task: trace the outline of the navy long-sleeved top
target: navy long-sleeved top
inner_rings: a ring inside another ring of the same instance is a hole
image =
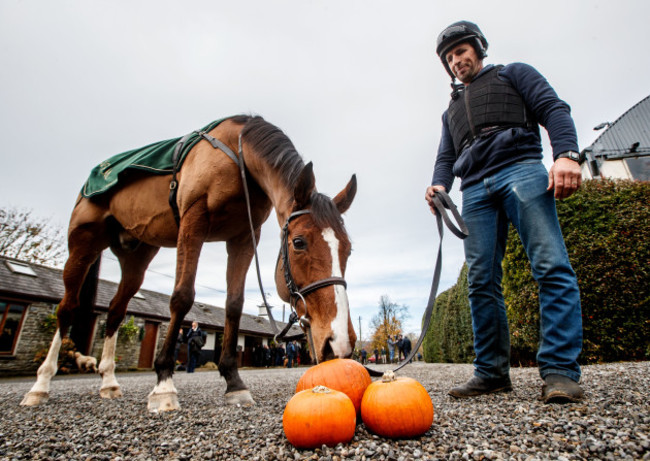
[[[451,134],[448,127],[447,110],[442,117],[442,133],[434,170],[432,185],[443,185],[449,192],[455,176],[461,178],[461,190],[512,163],[524,160],[542,158],[542,149],[539,127],[532,130],[522,127],[506,128],[486,137],[479,137],[461,152],[457,157]],[[568,151],[578,151],[577,136],[569,105],[558,97],[555,91],[541,74],[532,66],[521,63],[513,63],[503,67],[498,73],[499,77],[509,82],[519,93],[539,124],[547,130],[555,159],[561,153]],[[489,70],[494,65],[488,65],[482,69],[478,76]]]

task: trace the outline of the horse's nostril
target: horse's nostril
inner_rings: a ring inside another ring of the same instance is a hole
[[[325,340],[321,353],[322,361],[333,360],[331,359],[337,358],[333,350],[330,341],[331,343],[331,338],[329,338]]]

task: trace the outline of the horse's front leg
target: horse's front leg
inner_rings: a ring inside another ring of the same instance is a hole
[[[164,343],[155,360],[155,368],[157,375],[157,383],[148,398],[148,410],[152,412],[170,411],[180,409],[176,390],[172,377],[175,363],[174,354],[178,331],[185,316],[190,310],[193,304],[195,295],[194,287],[200,252],[209,227],[208,212],[204,201],[198,201],[182,216],[179,233],[177,252],[176,280],[170,303],[171,320]]]
[[[225,400],[227,405],[251,405],[255,403],[247,387],[239,376],[237,365],[237,346],[239,325],[243,307],[244,299],[245,276],[253,257],[252,239],[248,235],[240,239],[227,242],[228,259],[227,270],[227,285],[226,318],[222,352],[218,367],[221,375],[225,378],[227,385]]]

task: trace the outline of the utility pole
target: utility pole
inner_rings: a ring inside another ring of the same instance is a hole
[[[363,346],[362,336],[361,321],[362,317],[360,315],[359,317],[359,348],[361,349]]]

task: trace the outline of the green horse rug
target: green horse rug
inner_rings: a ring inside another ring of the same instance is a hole
[[[174,150],[183,137],[179,137],[154,143],[137,149],[131,150],[112,156],[92,169],[89,177],[83,187],[81,192],[83,197],[90,198],[105,193],[118,184],[128,170],[138,170],[159,175],[165,175],[172,174],[174,169]],[[200,140],[204,139],[201,133],[207,133],[219,125],[225,118],[213,122],[203,128],[192,133],[185,138],[176,168],[179,169],[187,154]]]

